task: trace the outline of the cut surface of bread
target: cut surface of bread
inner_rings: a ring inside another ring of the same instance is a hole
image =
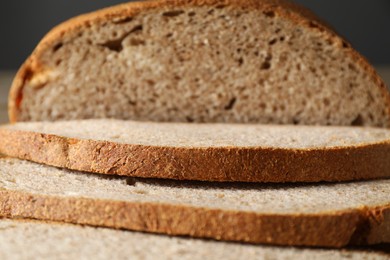
[[[170,237],[132,232],[63,224],[31,221],[0,219],[0,258],[17,260],[44,259],[141,259],[149,260],[162,259],[172,260],[177,259],[233,259],[301,259],[308,260],[317,259],[321,260],[334,259],[371,260],[375,259],[382,260],[388,259],[384,253],[372,251],[350,250],[335,250],[258,246],[201,240],[197,239]]]
[[[66,222],[173,235],[181,235],[219,240],[282,245],[340,247],[350,244],[373,244],[390,242],[390,180],[383,180],[347,183],[307,185],[297,184],[281,185],[197,183],[113,177],[106,177],[63,170],[16,159],[2,158],[0,162],[0,215],[9,218],[26,218]]]
[[[162,0],[125,4],[75,18],[57,27],[46,36],[21,68],[14,81],[10,95],[9,110],[11,121],[34,121],[97,118],[111,118],[149,121],[251,123],[339,125],[361,125],[390,127],[390,98],[384,83],[366,60],[332,30],[306,10],[288,2],[279,0]]]
[[[386,129],[349,127],[229,124],[156,123],[101,119],[93,120],[19,123],[0,127],[0,152],[7,155],[59,167],[89,172],[139,177],[176,179],[183,180],[260,182],[308,182],[357,180],[390,177],[390,131]]]

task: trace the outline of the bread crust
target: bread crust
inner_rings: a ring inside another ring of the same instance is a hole
[[[350,44],[327,25],[308,10],[291,2],[283,0],[177,0],[152,0],[154,1],[136,2],[132,2],[119,5],[76,17],[56,27],[45,36],[31,55],[20,68],[13,82],[9,97],[9,107],[8,109],[10,121],[15,122],[19,121],[20,105],[23,98],[23,90],[25,82],[34,74],[42,70],[42,66],[40,59],[41,54],[52,47],[63,38],[68,35],[76,34],[85,27],[89,27],[111,19],[121,19],[134,16],[145,11],[156,9],[197,6],[225,6],[236,7],[246,9],[254,9],[262,11],[272,11],[278,15],[290,20],[295,24],[303,26],[312,30],[319,30],[327,37],[338,43],[339,47],[344,49],[345,53],[355,61],[357,65],[364,69],[372,80],[380,88],[388,108],[387,118],[388,118],[387,126],[390,127],[390,95],[384,82],[380,77],[375,70],[364,57],[352,48]]]
[[[70,198],[27,193],[2,189],[0,193],[0,216],[10,218],[22,218],[63,222],[88,225],[173,235],[188,236],[200,238],[209,238],[217,240],[232,241],[262,244],[303,246],[342,247],[349,245],[363,245],[390,242],[388,236],[382,236],[380,230],[388,230],[390,226],[390,220],[384,217],[385,212],[389,212],[390,205],[370,208],[353,209],[337,212],[325,212],[318,214],[263,214],[252,212],[223,210],[168,204],[147,203],[115,201],[86,198]],[[377,216],[374,220],[373,215]]]
[[[390,176],[390,141],[347,147],[304,149],[289,149],[260,147],[256,148],[222,147],[197,148],[153,146],[128,144],[94,140],[85,140],[33,132],[0,128],[0,153],[10,156],[58,167],[81,171],[105,174],[149,178],[160,178],[180,180],[193,180],[227,182],[302,182],[343,181],[384,178]]]

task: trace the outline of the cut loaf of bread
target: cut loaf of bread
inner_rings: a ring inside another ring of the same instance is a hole
[[[171,237],[115,230],[54,223],[46,223],[34,221],[18,221],[6,219],[0,219],[0,258],[4,260],[8,259],[16,260],[49,259],[65,260],[74,259],[86,259],[105,260],[109,259],[166,260],[189,260],[222,259],[230,260],[243,259],[273,259],[286,260],[290,259],[311,260],[326,260],[330,259],[339,260],[347,259],[352,260],[384,260],[388,259],[386,255],[380,251],[374,251],[368,248],[363,251],[362,249],[336,250],[291,248],[245,245],[240,244]]]
[[[34,121],[97,118],[111,118],[150,121],[298,124],[390,126],[390,98],[384,83],[367,61],[344,40],[307,10],[286,1],[276,0],[162,0],[124,4],[75,18],[57,27],[46,36],[21,68],[14,81],[10,95],[9,110],[11,121]]]
[[[118,177],[106,177],[64,170],[20,160],[2,158],[0,162],[0,216],[11,218],[27,218],[65,222],[173,235],[179,235],[220,240],[281,245],[339,247],[351,244],[373,244],[390,242],[390,180],[383,180],[347,183],[307,185],[298,184],[294,185],[236,184],[178,182],[165,180],[148,180]]]
[[[390,177],[390,130],[378,128],[339,127],[321,126],[305,126],[229,124],[154,123],[101,119],[93,120],[46,122],[24,122],[0,127],[0,153],[10,156],[64,168],[89,172],[140,177],[211,181],[272,182],[308,182],[357,180]]]

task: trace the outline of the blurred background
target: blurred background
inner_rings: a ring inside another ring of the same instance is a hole
[[[0,70],[10,70],[17,69],[34,48],[40,39],[55,25],[73,16],[127,1],[113,0],[77,1],[73,0],[37,0],[31,1],[19,0],[3,1],[0,5]],[[314,0],[295,0],[311,9],[335,28],[340,33],[346,37],[350,42],[374,64],[378,65],[385,64],[390,64],[390,0]]]

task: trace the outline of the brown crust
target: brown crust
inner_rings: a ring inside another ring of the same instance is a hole
[[[390,226],[390,220],[379,214],[389,211],[390,205],[373,208],[354,209],[338,212],[327,212],[319,214],[263,214],[252,212],[220,210],[177,205],[102,200],[78,197],[70,198],[25,193],[0,189],[0,216],[10,218],[23,218],[63,222],[130,230],[143,231],[172,235],[179,235],[220,240],[279,245],[341,247],[351,244],[371,244],[389,242],[388,235],[385,240],[377,231],[383,229],[388,230]],[[378,216],[373,220],[372,215]]]
[[[136,145],[92,140],[83,140],[47,134],[8,129],[3,127],[0,131],[0,153],[10,156],[58,167],[81,171],[137,177],[228,182],[301,182],[342,181],[372,179],[390,177],[390,141],[371,144],[364,144],[349,147],[305,149],[245,148],[230,147],[220,148],[195,148],[171,147]]]
[[[352,48],[350,44],[344,39],[338,35],[327,25],[308,10],[291,2],[282,0],[182,0],[153,0],[155,1],[136,2],[132,2],[116,6],[80,16],[72,19],[56,27],[44,37],[35,50],[22,66],[17,74],[12,85],[9,98],[9,115],[11,123],[19,121],[19,110],[25,81],[32,74],[38,72],[43,68],[40,62],[40,58],[41,54],[54,45],[64,37],[75,34],[84,27],[88,27],[95,24],[116,18],[132,17],[144,11],[161,8],[171,8],[191,6],[200,6],[204,5],[215,6],[221,5],[234,7],[256,9],[263,11],[273,11],[278,15],[286,18],[299,25],[322,32],[324,36],[338,43],[339,48],[343,48],[346,54],[353,58],[357,65],[364,69],[370,77],[382,91],[385,103],[387,103],[388,111],[388,121],[386,125],[390,128],[390,95],[384,82],[365,58]]]

